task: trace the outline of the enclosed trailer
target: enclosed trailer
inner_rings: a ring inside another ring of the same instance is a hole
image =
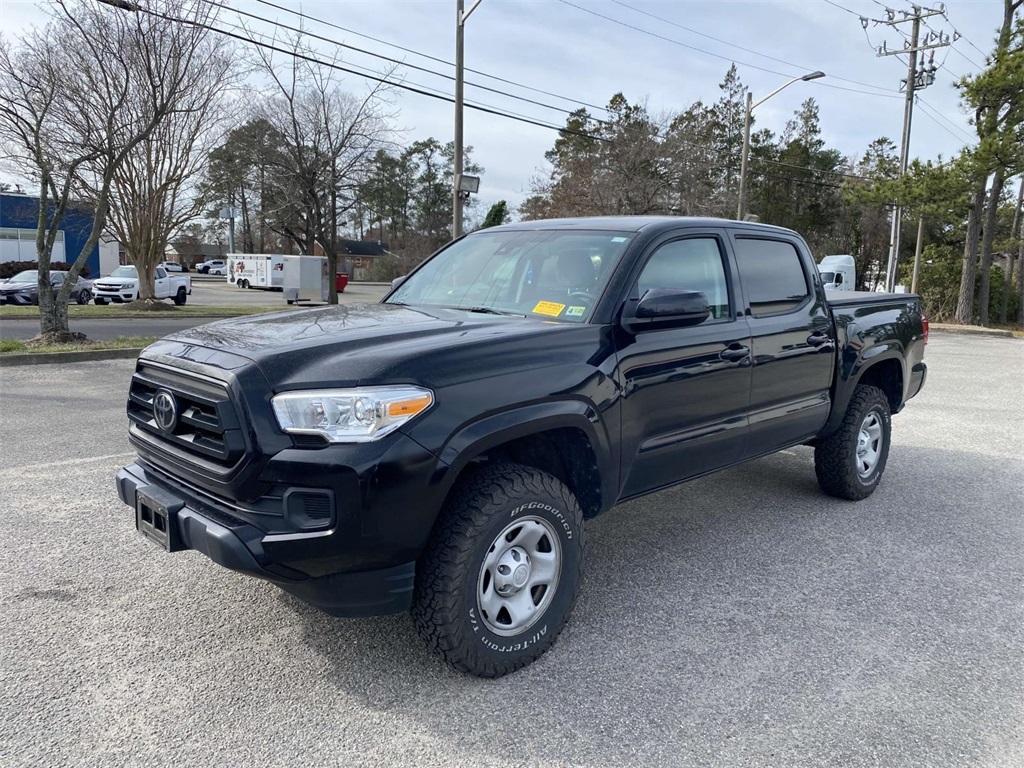
[[[309,255],[287,255],[283,257],[283,287],[284,297],[289,304],[304,301],[327,302],[329,295],[328,270],[327,258]]]
[[[226,278],[228,282],[236,285],[241,288],[256,288],[278,290],[282,290],[284,285],[284,262],[285,256],[281,254],[228,254],[228,268]]]

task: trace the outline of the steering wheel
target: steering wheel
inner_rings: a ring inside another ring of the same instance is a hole
[[[575,303],[579,304],[583,304],[589,307],[592,301],[592,297],[588,293],[582,292],[571,292],[568,296],[567,301],[571,304]]]

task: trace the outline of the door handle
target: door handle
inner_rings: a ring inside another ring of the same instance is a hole
[[[831,337],[826,334],[818,332],[814,332],[807,339],[808,344],[813,347],[820,347],[828,343],[831,347]]]
[[[720,352],[719,356],[722,360],[731,361],[737,361],[742,360],[748,357],[750,353],[749,347],[743,346],[730,346]]]

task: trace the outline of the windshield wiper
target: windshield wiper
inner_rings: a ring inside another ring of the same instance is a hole
[[[515,316],[525,317],[526,316],[515,312],[498,310],[491,307],[483,306],[476,306],[472,307],[458,307],[466,311],[476,313],[500,315]]]

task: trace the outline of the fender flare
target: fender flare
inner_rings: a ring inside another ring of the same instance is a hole
[[[859,354],[848,366],[842,365],[839,370],[833,398],[831,414],[822,432],[822,436],[830,434],[839,428],[855,389],[866,372],[881,363],[891,360],[896,360],[901,370],[902,382],[901,403],[905,397],[907,378],[905,350],[899,341],[890,341],[870,347],[864,354]]]
[[[493,448],[517,439],[559,428],[577,428],[585,434],[594,453],[601,479],[601,512],[613,505],[617,497],[618,459],[604,422],[593,404],[581,399],[562,399],[527,404],[487,415],[461,427],[446,441],[439,454],[442,463],[448,467],[441,481],[441,493],[446,496],[463,469],[474,459]]]

